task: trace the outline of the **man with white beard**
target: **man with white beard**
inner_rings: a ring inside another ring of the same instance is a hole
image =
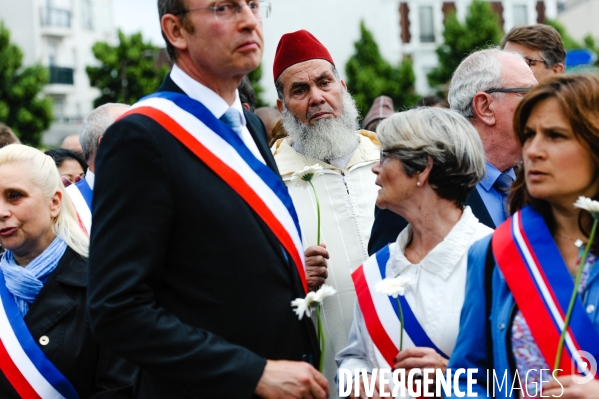
[[[335,387],[334,377],[337,369],[333,356],[346,345],[352,321],[355,295],[350,273],[368,257],[367,246],[373,221],[372,211],[378,191],[371,168],[380,159],[380,145],[374,133],[358,129],[358,110],[343,81],[339,77],[330,54],[324,46],[306,30],[283,35],[278,45],[273,70],[278,96],[277,107],[283,116],[283,125],[290,137],[276,141],[272,149],[281,176],[288,187],[298,214],[307,258],[307,274],[313,290],[324,283],[334,286],[338,292],[336,296],[325,300],[323,317],[326,342],[324,373],[331,387]],[[321,217],[321,242],[317,244],[317,205],[313,191],[290,184],[293,173],[318,163],[323,169],[323,175],[313,178],[313,183],[319,200]],[[331,389],[331,397],[337,397],[336,389]],[[328,268],[324,267],[324,258],[328,258]]]

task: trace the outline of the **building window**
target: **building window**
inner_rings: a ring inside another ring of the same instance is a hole
[[[435,42],[434,26],[433,15],[433,6],[420,6],[419,9],[420,33],[420,42],[426,43],[431,42]]]
[[[514,5],[513,7],[514,19],[513,24],[514,26],[523,25],[527,25],[528,23],[528,17],[527,6],[525,5]]]
[[[92,0],[81,0],[82,2],[82,18],[83,28],[90,29],[94,29],[93,18],[93,4]]]

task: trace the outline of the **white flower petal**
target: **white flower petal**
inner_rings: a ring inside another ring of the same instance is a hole
[[[405,287],[411,282],[410,278],[403,276],[399,276],[395,278],[386,278],[375,285],[375,291],[382,294],[396,298],[399,296],[403,296],[405,292]]]
[[[586,211],[590,212],[595,219],[599,219],[599,201],[596,201],[584,196],[580,196],[574,204],[574,207],[586,210]]]
[[[291,178],[291,182],[297,186],[306,188],[309,184],[314,178],[323,174],[323,169],[319,164],[315,164],[311,166],[306,166],[300,171],[294,172]]]
[[[334,287],[324,284],[326,285],[321,286],[319,290],[315,293],[314,297],[314,301],[320,303],[321,303],[324,298],[331,296],[336,294],[337,292]]]

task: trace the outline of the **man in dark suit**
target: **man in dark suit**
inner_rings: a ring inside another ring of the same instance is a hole
[[[507,207],[509,189],[515,177],[514,167],[522,161],[522,150],[515,137],[513,129],[513,117],[515,109],[524,94],[537,82],[532,72],[521,55],[496,49],[476,51],[464,59],[453,74],[448,97],[450,108],[458,112],[470,120],[480,135],[487,159],[485,176],[468,197],[466,202],[480,222],[492,228],[502,223],[509,215]],[[375,212],[375,219],[368,247],[369,254],[373,254],[389,243],[394,242],[407,223],[402,217],[392,212],[376,207]]]
[[[162,31],[175,66],[157,93],[137,104],[107,131],[98,150],[89,267],[89,309],[92,329],[99,341],[141,368],[136,395],[140,398],[174,398],[327,397],[328,381],[309,363],[318,364],[319,352],[313,325],[309,317],[299,321],[289,302],[305,295],[305,278],[301,257],[272,225],[295,211],[288,206],[273,211],[270,219],[238,188],[249,182],[243,173],[255,173],[265,187],[284,188],[274,195],[290,202],[265,139],[264,127],[257,117],[243,110],[236,89],[243,76],[259,65],[263,49],[262,22],[271,6],[251,1],[215,8],[209,0],[158,0]],[[270,199],[255,193],[268,204]]]

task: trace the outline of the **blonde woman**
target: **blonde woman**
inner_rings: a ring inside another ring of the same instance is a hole
[[[98,346],[89,329],[86,308],[86,280],[89,239],[78,224],[74,208],[66,195],[59,173],[52,158],[33,148],[18,144],[13,144],[0,149],[0,242],[6,250],[0,261],[0,398],[39,397],[91,398],[106,395],[123,398],[132,396],[132,378],[134,369]]]

